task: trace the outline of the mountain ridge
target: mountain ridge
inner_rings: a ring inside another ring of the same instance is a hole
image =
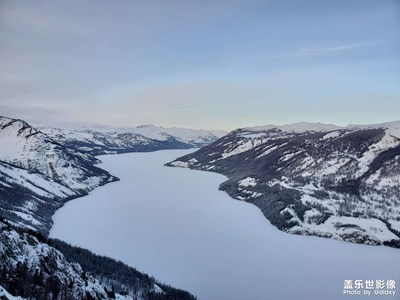
[[[225,191],[235,199],[252,203],[259,207],[272,224],[281,230],[297,234],[322,236],[347,241],[376,245],[386,244],[400,247],[400,139],[398,138],[400,121],[387,123],[327,130],[325,126],[317,126],[318,130],[310,130],[310,126],[305,130],[290,130],[284,131],[276,127],[241,128],[231,132],[217,141],[197,151],[170,162],[166,166],[184,167],[220,173],[228,177],[228,180],[220,185],[220,189]]]
[[[47,233],[52,224],[51,215],[68,200],[82,196],[99,186],[119,179],[95,166],[100,161],[92,156],[66,147],[39,130],[32,127],[24,121],[5,117],[0,117],[0,213],[16,225],[38,230],[43,233]]]
[[[201,147],[216,140],[221,136],[222,132],[217,133],[213,131],[187,129],[183,128],[165,128],[152,125],[144,125],[132,128],[109,128],[98,130],[95,128],[74,129],[49,127],[40,127],[38,128],[60,143],[76,150],[94,155],[110,154],[114,154],[130,152],[143,152],[167,149],[186,149],[196,147]]]
[[[264,131],[272,129],[278,129],[285,132],[298,132],[298,133],[306,131],[319,131],[317,132],[326,131],[330,131],[346,129],[379,128],[387,127],[388,128],[400,128],[400,120],[396,120],[387,122],[367,124],[349,124],[345,126],[340,126],[338,125],[319,122],[300,122],[290,123],[282,125],[275,125],[271,124],[258,126],[253,126],[240,128],[234,130]],[[399,135],[400,138],[400,132]]]

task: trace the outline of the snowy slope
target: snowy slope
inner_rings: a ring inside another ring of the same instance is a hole
[[[38,230],[45,233],[51,228],[51,215],[68,200],[85,194],[99,186],[117,179],[94,165],[100,161],[92,156],[66,147],[60,144],[42,132],[32,127],[24,121],[4,117],[0,117],[0,214],[6,217],[15,224]]]
[[[80,299],[83,295],[88,294],[98,299],[108,299],[104,289],[94,277],[89,275],[86,279],[80,266],[76,264],[71,264],[67,262],[62,254],[58,251],[46,244],[41,242],[36,238],[27,234],[23,235],[17,232],[3,223],[0,223],[0,252],[2,256],[2,267],[6,266],[9,274],[18,273],[20,268],[25,268],[29,270],[41,270],[44,280],[52,277],[60,284],[68,284],[68,282],[74,282],[69,293],[76,299]]]
[[[154,139],[163,140],[173,137],[179,141],[190,144],[194,146],[203,146],[212,142],[226,134],[226,132],[222,131],[214,131],[198,130],[182,128],[165,128],[157,126],[151,125],[143,125],[132,128],[126,128],[127,131],[134,133],[140,134],[147,137]]]
[[[83,153],[94,155],[111,154],[129,152],[152,151],[170,147],[183,148],[189,147],[188,145],[180,143],[178,144],[150,139],[141,135],[127,132],[105,131],[97,131],[90,129],[70,129],[45,127],[40,129],[61,144],[67,147]]]
[[[42,232],[46,232],[51,226],[51,216],[58,207],[62,206],[65,200],[79,195],[79,193],[67,187],[40,173],[34,173],[29,171],[0,161],[0,214],[14,224],[32,229],[36,229]]]
[[[298,123],[289,124],[280,126],[272,125],[259,126],[244,128],[244,130],[249,131],[257,131],[255,132],[263,131],[267,131],[273,129],[278,129],[284,132],[295,132],[299,133],[308,131],[312,132],[313,131],[315,132],[330,131],[338,129],[341,129],[342,127],[331,124],[317,123],[302,122],[298,122]]]
[[[18,120],[0,117],[0,160],[28,170],[34,172],[40,173],[55,180],[72,189],[89,191],[110,179],[111,176],[106,172],[92,166],[99,161],[93,157],[70,149],[58,143],[40,131],[32,127],[22,120]]]
[[[215,132],[209,131],[178,128],[164,128],[151,125],[145,125],[132,128],[126,128],[98,127],[91,128],[73,127],[59,127],[39,126],[40,130],[44,132],[58,142],[70,148],[86,153],[94,155],[133,152],[143,152],[167,149],[184,149],[194,147],[200,147],[210,143],[216,140],[226,132]]]
[[[86,250],[85,258],[95,264],[110,265],[114,268],[113,272],[120,272],[135,277],[128,287],[125,280],[123,283],[117,275],[111,276],[93,273],[83,269],[80,264],[67,260],[64,254],[51,245],[57,241],[46,241],[43,237],[19,230],[16,230],[3,221],[0,221],[0,277],[0,296],[4,295],[5,299],[22,299],[18,297],[12,297],[2,286],[14,295],[18,295],[27,298],[41,299],[45,294],[52,299],[110,299],[131,300],[136,299],[140,300],[155,299],[172,299],[170,294],[177,293],[186,296],[181,299],[194,299],[189,293],[171,288],[166,288],[147,275],[139,272],[125,265],[118,271],[119,263],[111,259],[97,256]],[[78,256],[85,250],[64,244],[64,250],[70,253],[76,252]],[[111,285],[115,285],[126,291],[127,295],[120,295],[121,291],[111,292]]]
[[[212,171],[227,175],[230,179],[221,185],[221,189],[226,191],[236,199],[253,203],[259,207],[272,224],[285,231],[300,234],[321,236],[360,243],[400,245],[400,121],[375,125],[354,125],[343,128],[332,125],[300,123],[283,126],[269,126],[238,129],[196,152],[173,161],[169,165]]]

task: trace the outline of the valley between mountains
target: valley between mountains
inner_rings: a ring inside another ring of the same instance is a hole
[[[219,187],[236,200],[254,204],[273,225],[282,231],[299,235],[329,238],[353,243],[400,248],[400,122],[361,126],[351,125],[343,127],[318,123],[300,123],[282,126],[268,126],[237,129],[227,134],[223,132],[159,127],[151,125],[128,128],[66,126],[61,128],[47,125],[32,126],[22,120],[0,117],[0,213],[1,217],[0,252],[2,259],[0,283],[11,294],[25,297],[42,294],[80,299],[182,299],[195,299],[190,293],[169,286],[118,261],[48,238],[54,213],[68,201],[85,196],[102,185],[120,180],[115,174],[102,168],[98,155],[134,152],[150,152],[158,150],[199,148],[198,150],[169,162],[167,166],[188,168],[219,173],[228,177]],[[110,273],[104,272],[107,268],[115,271]]]
[[[64,205],[67,201],[84,196],[94,189],[119,179],[96,165],[101,162],[94,155],[115,153],[153,151],[164,149],[186,149],[216,140],[217,136],[210,132],[174,128],[168,129],[152,126],[144,126],[128,129],[106,129],[56,128],[49,127],[38,129],[21,120],[0,116],[0,255],[1,259],[0,272],[0,283],[10,294],[38,299],[116,299],[195,299],[190,293],[170,287],[122,263],[109,258],[97,256],[89,251],[71,246],[65,243],[46,238],[53,223],[51,218],[55,211]]]
[[[118,176],[121,180],[98,188],[83,198],[69,202],[56,212],[50,236],[87,249],[97,253],[115,258],[151,274],[161,281],[188,291],[203,300],[241,300],[246,299],[257,300],[320,299],[333,300],[342,299],[343,283],[345,279],[367,278],[400,281],[400,262],[398,249],[389,247],[358,244],[317,237],[308,237],[285,233],[274,227],[263,215],[260,209],[248,202],[235,200],[217,187],[228,178],[219,174],[182,168],[166,168],[163,164],[192,150],[167,150],[152,152],[100,156],[102,162],[99,166]],[[374,295],[370,298],[381,299]]]

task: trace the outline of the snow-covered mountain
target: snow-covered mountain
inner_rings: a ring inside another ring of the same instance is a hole
[[[148,276],[111,259],[97,256],[86,250],[72,247],[60,241],[52,241],[52,246],[36,232],[47,234],[52,224],[51,215],[67,201],[84,195],[99,186],[118,179],[107,172],[95,166],[100,161],[92,154],[117,153],[135,151],[149,151],[172,148],[186,148],[195,146],[169,136],[162,140],[149,139],[137,133],[109,131],[108,127],[94,131],[83,129],[59,129],[47,128],[48,134],[31,126],[22,120],[0,117],[0,296],[6,299],[23,299],[18,296],[33,299],[91,299],[195,299],[189,293],[158,283]],[[112,287],[117,287],[124,295],[116,293]],[[63,250],[68,259],[60,252],[58,248]]]
[[[94,155],[131,152],[143,152],[167,149],[183,149],[195,147],[201,147],[214,141],[225,134],[225,132],[219,131],[212,131],[196,130],[180,128],[164,128],[151,125],[137,126],[139,127],[129,128],[98,127],[89,128],[75,127],[59,127],[43,126],[37,127],[43,132],[65,146],[82,152]]]
[[[299,123],[281,126],[270,125],[235,130],[213,143],[193,153],[180,158],[167,165],[185,167],[222,173],[230,179],[221,184],[220,188],[236,199],[252,203],[259,207],[272,224],[284,231],[305,235],[313,235],[360,243],[376,245],[383,244],[400,247],[400,121],[373,125],[350,125],[346,127],[317,123]]]
[[[60,241],[54,240],[48,241],[39,235],[15,229],[4,221],[0,221],[0,299],[23,299],[12,295],[21,296],[27,299],[110,299],[129,300],[138,299],[142,300],[159,299],[178,299],[173,297],[180,295],[179,299],[194,299],[189,293],[166,286],[157,282],[151,277],[112,259],[95,255],[84,249],[73,247]],[[82,265],[72,258],[76,257],[86,265],[85,270]],[[64,250],[65,254],[61,251],[57,248]]]
[[[40,131],[21,120],[0,117],[0,214],[15,224],[38,230],[45,233],[51,228],[51,215],[68,200],[84,195],[95,188],[106,183],[118,179],[94,165],[100,161],[93,156],[69,148],[62,145]]]
[[[342,127],[331,124],[317,123],[301,122],[297,122],[299,123],[288,124],[279,126],[273,125],[257,126],[244,128],[244,130],[252,132],[260,132],[267,131],[273,129],[278,129],[282,131],[283,132],[297,132],[299,133],[307,131],[330,131],[338,129],[341,129]]]
[[[107,172],[93,166],[100,161],[92,156],[76,151],[57,142],[47,135],[40,131],[32,127],[24,121],[1,117],[0,120],[0,160],[27,170],[33,172],[40,173],[57,181],[71,189],[88,191],[99,185],[108,181],[111,177]]]
[[[99,186],[118,179],[105,171],[95,166],[99,161],[94,155],[114,153],[137,152],[152,151],[166,149],[182,149],[200,146],[216,140],[222,133],[186,129],[157,127],[152,125],[120,129],[107,126],[95,126],[91,129],[65,124],[60,128],[47,127],[34,128],[22,120],[0,117],[0,214],[15,224],[38,230],[46,234],[51,226],[51,215],[68,200],[87,194],[90,191]]]
[[[222,131],[216,131],[198,130],[182,128],[165,128],[157,126],[151,125],[143,125],[132,128],[128,128],[122,129],[134,133],[136,133],[145,136],[149,138],[161,140],[165,140],[172,137],[181,142],[189,144],[196,147],[200,147],[208,144],[212,142],[225,135],[228,132]]]

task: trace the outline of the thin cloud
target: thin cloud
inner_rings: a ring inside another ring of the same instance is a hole
[[[328,47],[317,47],[303,48],[277,55],[269,56],[270,59],[289,58],[299,58],[306,57],[315,56],[333,53],[343,52],[365,47],[373,46],[382,43],[375,40],[375,42],[362,42],[343,45],[334,46]]]
[[[341,45],[332,47],[312,48],[305,48],[299,49],[294,52],[295,55],[299,57],[321,55],[327,53],[338,52],[347,51],[359,48],[375,45],[378,43],[376,42],[359,42],[361,43],[356,43],[345,45]]]

